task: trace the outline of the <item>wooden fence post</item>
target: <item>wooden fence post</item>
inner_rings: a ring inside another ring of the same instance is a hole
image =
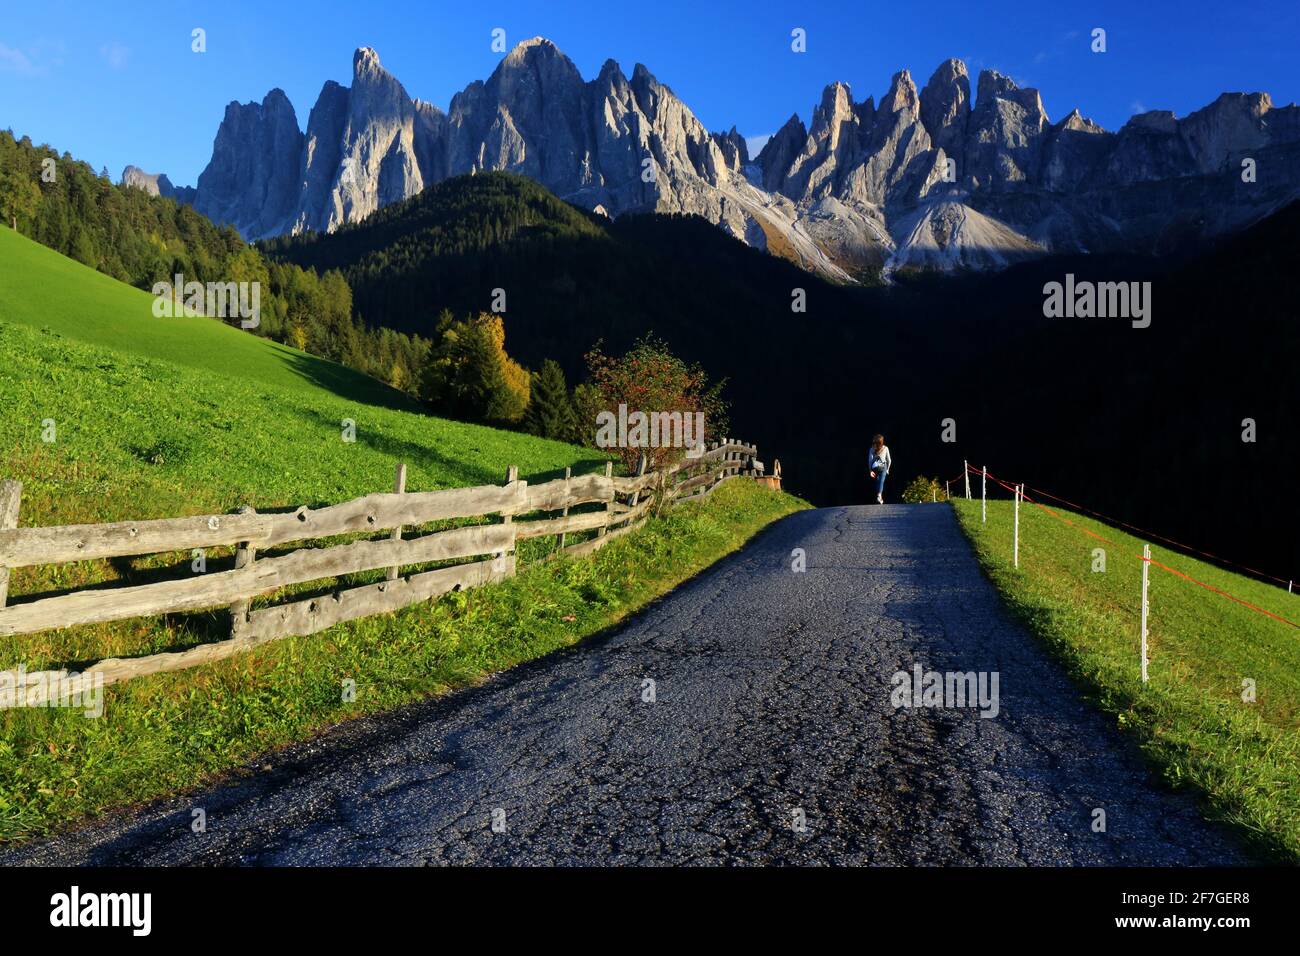
[[[507,485],[514,483],[518,480],[518,467],[515,465],[508,466],[505,480]],[[508,552],[503,552],[494,553],[494,562],[504,562],[505,557]],[[513,524],[513,518],[512,514],[503,514],[503,524]],[[493,569],[504,571],[504,563],[500,567]]]
[[[508,468],[505,481],[507,485],[511,484],[518,481],[518,467],[515,465],[510,465]],[[513,514],[503,514],[503,523],[509,524],[513,522]]]
[[[17,527],[21,501],[22,483],[14,480],[0,481],[0,530],[9,530]],[[7,567],[0,566],[0,609],[6,606],[10,572]]]
[[[1148,581],[1150,561],[1150,544],[1144,544],[1142,570],[1141,601],[1141,679],[1144,684],[1148,682],[1148,613],[1149,609],[1148,592]]]
[[[605,467],[605,476],[607,479],[612,478],[612,471],[613,465],[612,461],[607,461]],[[608,520],[610,514],[613,498],[608,503],[607,501],[605,506],[606,516],[606,524]],[[602,525],[597,531],[597,537],[602,537],[606,535],[607,531],[607,527]]]
[[[405,463],[399,463],[396,467],[394,490],[395,494],[404,494],[406,489],[406,481],[407,469]],[[397,579],[399,572],[399,566],[392,566],[387,571],[387,580],[392,581]],[[402,529],[400,525],[393,529],[390,536],[393,541],[401,541]]]
[[[566,466],[565,471],[565,504],[562,510],[562,516],[566,518],[569,514],[569,508],[568,499],[570,492],[569,485],[571,477],[571,466]],[[558,545],[558,550],[562,551],[565,546],[566,534],[562,531],[559,536]]]
[[[230,635],[232,639],[238,637],[248,621],[250,604],[250,600],[244,599],[232,603],[230,607],[231,619],[231,628]],[[237,547],[234,566],[236,570],[242,570],[252,565],[256,556],[256,548],[251,542],[243,541]],[[256,514],[255,509],[250,506],[244,506],[239,509],[239,514]]]
[[[646,453],[642,450],[639,456],[636,472],[636,477],[640,478],[644,475],[648,464]],[[629,508],[634,508],[638,503],[640,496],[640,489],[632,492],[629,502]]]

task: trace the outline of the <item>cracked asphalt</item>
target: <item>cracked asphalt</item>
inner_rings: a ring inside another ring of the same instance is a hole
[[[1,863],[121,865],[539,864],[1209,865],[1250,863],[1235,836],[1203,820],[1191,798],[1165,789],[1111,722],[1089,707],[1032,635],[1008,617],[946,507],[886,505],[806,510],[775,523],[747,546],[603,636],[501,674],[479,687],[338,727],[254,765],[251,775],[1,855]],[[989,720],[971,708],[893,708],[891,677],[916,665],[933,671],[998,672],[999,713]],[[190,830],[194,807],[207,811],[207,832]],[[806,552],[806,572],[792,571],[796,547]],[[1092,830],[1096,808],[1105,810],[1106,832]],[[646,680],[654,680],[654,702],[646,702]]]

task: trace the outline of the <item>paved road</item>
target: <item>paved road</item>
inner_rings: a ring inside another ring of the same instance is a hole
[[[33,847],[0,862],[152,864],[690,864],[1216,864],[1246,862],[1233,837],[1203,822],[1190,800],[1164,791],[1133,750],[1078,695],[1029,634],[1008,619],[946,508],[886,506],[825,509],[793,515],[767,530],[750,545],[603,638],[500,675],[482,687],[343,727],[279,756],[252,777]],[[893,708],[891,677],[916,665],[935,671],[998,672],[999,713],[987,719],[971,708]],[[206,807],[208,832],[191,833],[191,809]],[[1107,832],[1092,832],[1094,807],[1105,809]],[[792,572],[794,548],[806,551],[807,572]],[[655,703],[642,701],[646,678],[655,680]],[[504,832],[493,832],[493,811],[504,810]]]

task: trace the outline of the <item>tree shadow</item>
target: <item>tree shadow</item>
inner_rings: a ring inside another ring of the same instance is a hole
[[[419,413],[424,410],[415,399],[360,371],[311,354],[299,352],[279,343],[272,343],[273,350],[285,365],[295,374],[306,381],[346,399],[393,410]]]
[[[430,445],[395,437],[370,429],[357,428],[356,441],[395,461],[417,466],[440,474],[459,487],[498,484],[503,484],[505,479],[504,470],[481,465],[471,464],[440,452]],[[577,475],[603,468],[605,459],[593,457],[576,462],[572,467],[573,474]],[[563,468],[537,473],[520,474],[520,478],[534,483],[564,476]],[[318,410],[313,409],[305,413],[325,427],[334,428],[338,423],[330,416]]]

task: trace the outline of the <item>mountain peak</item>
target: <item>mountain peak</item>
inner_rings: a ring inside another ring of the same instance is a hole
[[[929,83],[941,82],[950,83],[958,81],[961,77],[969,81],[969,73],[964,61],[958,58],[949,58],[938,65],[930,78]]]
[[[539,35],[519,42],[511,52],[513,53],[523,51],[537,47],[543,47],[553,51],[558,52],[558,47],[549,39]]]
[[[964,62],[958,59],[948,59],[937,67],[927,82],[921,94],[923,104],[927,99],[948,104],[959,104],[964,111],[968,112],[970,107],[970,89],[969,76]]]
[[[539,64],[562,63],[573,73],[578,72],[567,56],[550,40],[539,35],[517,43],[502,60],[497,72],[522,68],[529,64]]]
[[[281,89],[277,87],[269,91],[263,100],[261,105],[264,110],[272,108],[279,110],[286,109],[292,114],[294,111],[292,105],[286,93]]]
[[[880,103],[880,109],[886,113],[893,113],[905,109],[916,110],[919,104],[918,92],[909,70],[903,69],[894,74],[888,91]]]
[[[508,78],[522,76],[531,72],[541,78],[544,85],[549,83],[580,84],[582,80],[577,68],[567,56],[549,39],[539,36],[517,43],[500,62],[492,75],[492,80],[509,84],[517,81]]]
[[[1104,129],[1090,119],[1083,116],[1077,106],[1069,114],[1056,124],[1055,129],[1060,130],[1066,129],[1079,132],[1098,133],[1105,133]]]
[[[822,96],[822,105],[826,106],[834,104],[838,99],[845,98],[851,105],[852,101],[852,95],[850,85],[842,81],[835,81],[825,85]]]
[[[188,188],[180,190],[175,189],[165,174],[151,174],[134,165],[129,165],[124,168],[120,181],[121,185],[140,189],[153,196],[161,196],[169,198],[184,198],[186,194],[192,194],[193,190]]]
[[[967,123],[971,107],[970,82],[965,64],[960,59],[948,59],[938,66],[920,93],[920,107],[922,123],[936,147],[943,149],[947,157],[960,160],[963,154]]]
[[[1177,130],[1177,120],[1175,115],[1172,111],[1164,110],[1152,110],[1135,114],[1129,118],[1124,128],[1145,129],[1167,134],[1174,134]]]
[[[353,70],[354,76],[362,73],[383,70],[377,51],[370,47],[363,47],[356,48],[353,58]]]

